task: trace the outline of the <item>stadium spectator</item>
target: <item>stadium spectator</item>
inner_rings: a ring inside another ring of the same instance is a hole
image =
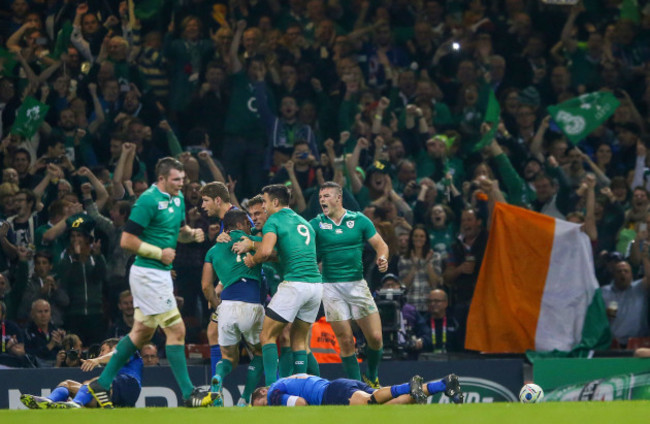
[[[53,324],[51,317],[51,310],[49,302],[43,299],[37,299],[32,302],[31,309],[30,320],[25,331],[25,349],[27,354],[31,354],[37,358],[47,362],[53,364],[60,349],[61,349],[66,331]]]
[[[615,267],[613,283],[603,287],[601,292],[604,300],[613,336],[621,346],[626,346],[629,337],[644,337],[650,335],[648,323],[648,275],[650,275],[650,261],[647,257],[648,247],[645,247],[643,262],[647,277],[633,281],[632,269],[628,261],[618,262]]]
[[[160,359],[158,355],[158,350],[155,344],[150,343],[145,345],[140,349],[144,367],[145,366],[155,366],[159,365],[159,361]]]
[[[108,338],[120,338],[128,334],[132,329],[134,321],[134,314],[133,297],[130,290],[124,290],[119,295],[117,307],[120,313],[120,314],[114,322],[109,328],[106,335],[111,337]]]
[[[100,341],[106,328],[102,314],[102,292],[106,271],[106,263],[101,251],[100,241],[93,241],[94,220],[85,214],[76,214],[66,220],[69,244],[64,252],[59,268],[60,281],[67,291],[70,298],[70,304],[66,311],[65,322],[65,328],[79,336],[87,345]]]
[[[3,301],[0,301],[0,325],[3,330],[1,335],[0,364],[11,367],[25,367],[30,363],[27,361],[24,340],[23,332],[17,324],[7,319],[7,307]]]
[[[64,314],[65,308],[69,306],[70,302],[69,296],[66,290],[57,279],[53,271],[53,259],[51,254],[46,251],[40,251],[35,253],[33,258],[34,264],[34,272],[30,277],[29,272],[29,267],[28,263],[29,259],[30,251],[23,249],[19,251],[19,262],[15,277],[16,281],[16,287],[23,287],[22,299],[18,316],[21,321],[33,316],[34,302],[39,299],[47,301],[49,310],[49,319],[55,325],[59,327],[63,326],[64,322]]]
[[[419,224],[414,226],[409,235],[407,251],[405,256],[401,257],[398,266],[400,279],[407,289],[407,298],[409,303],[416,307],[417,311],[422,313],[426,312],[426,297],[430,290],[436,288],[442,284],[440,255],[432,250],[431,247],[428,234],[425,227]]]
[[[427,327],[426,335],[422,339],[422,352],[458,352],[464,349],[464,344],[463,340],[459,338],[459,332],[460,327],[457,321],[449,312],[449,305],[448,296],[443,289],[435,289],[429,293],[427,301],[427,313],[423,317]]]
[[[498,181],[508,203],[579,223],[587,202],[580,189],[590,171],[597,177],[594,214],[597,232],[590,232],[599,282],[610,284],[617,251],[630,259],[634,276],[643,276],[641,248],[648,212],[650,184],[646,145],[650,120],[650,81],[643,67],[650,57],[644,43],[648,14],[642,5],[596,8],[591,5],[526,7],[525,1],[514,0],[486,6],[479,1],[442,4],[438,0],[377,5],[372,2],[261,1],[212,5],[207,2],[184,2],[169,10],[136,3],[133,14],[126,4],[63,4],[43,8],[40,2],[13,1],[0,6],[2,46],[5,50],[0,79],[0,160],[4,174],[0,191],[0,215],[17,225],[0,227],[0,271],[5,272],[0,293],[13,320],[22,304],[25,319],[33,300],[25,298],[19,249],[51,250],[55,272],[66,246],[65,219],[80,210],[79,196],[87,213],[98,222],[96,230],[108,262],[100,302],[109,308],[96,310],[98,326],[114,317],[119,293],[125,289],[129,255],[118,246],[130,205],[155,181],[155,163],[167,154],[179,158],[186,167],[188,220],[196,224],[207,219],[193,212],[196,188],[212,181],[227,182],[232,204],[245,206],[269,182],[291,183],[290,207],[308,220],[319,214],[318,187],[329,179],[342,185],[345,209],[364,211],[389,246],[389,272],[398,273],[398,261],[407,255],[408,233],[415,224],[425,224],[433,250],[440,254],[454,318],[463,279],[472,287],[481,262],[468,274],[455,275],[465,262],[458,236],[465,240],[462,211],[473,206],[483,227],[489,225],[484,194],[479,176]],[[612,116],[576,141],[557,114],[545,115],[546,108],[585,94],[611,92],[619,103]],[[196,266],[193,246],[176,256],[177,286],[187,288]],[[479,142],[491,127],[484,122],[491,89],[500,103],[500,122],[492,139]],[[368,245],[363,256],[363,273],[371,288],[378,288],[381,278]],[[187,301],[183,314],[188,323],[199,317],[195,302],[186,293]],[[50,298],[54,322],[58,321],[56,301]],[[298,154],[306,159],[289,157],[300,140]],[[283,275],[264,265],[274,280]],[[640,15],[639,25],[625,18]]]

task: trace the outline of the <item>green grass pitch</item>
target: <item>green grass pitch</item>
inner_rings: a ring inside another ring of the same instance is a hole
[[[159,408],[102,410],[93,409],[77,410],[0,410],[0,423],[23,424],[132,424],[193,424],[212,423],[245,424],[249,423],[278,424],[370,424],[387,423],[402,424],[433,423],[456,424],[506,424],[511,423],[524,424],[551,424],[560,423],[583,424],[603,423],[646,424],[650,422],[650,401],[619,401],[605,402],[521,404],[508,403],[451,405],[392,405],[378,406],[289,408],[283,407],[249,408],[209,408],[205,409]]]

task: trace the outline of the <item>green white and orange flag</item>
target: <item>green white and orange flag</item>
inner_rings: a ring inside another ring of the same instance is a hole
[[[576,350],[607,349],[611,342],[611,335],[603,301],[595,275],[591,244],[587,235],[582,232],[579,225],[503,203],[497,203],[494,209],[488,242],[467,321],[466,348],[487,353],[523,353],[530,350],[571,352]]]

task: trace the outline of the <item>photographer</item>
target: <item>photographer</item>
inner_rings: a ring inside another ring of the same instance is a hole
[[[81,366],[81,364],[83,345],[80,338],[75,334],[66,334],[61,343],[61,349],[56,355],[56,363],[53,365],[58,368],[68,368]]]
[[[82,360],[81,355],[83,347],[81,339],[75,334],[68,334],[63,337],[63,341],[61,343],[61,350],[59,350],[56,356],[56,360],[55,367],[77,367],[81,366]]]
[[[427,335],[427,328],[426,323],[413,305],[406,303],[406,288],[400,282],[397,276],[389,273],[383,277],[381,287],[376,293],[375,299],[381,318],[384,343],[384,351],[392,356],[392,359],[416,359],[422,347],[422,341]]]
[[[63,381],[46,397],[28,394],[21,395],[20,401],[29,409],[65,409],[87,407],[99,407],[88,389],[88,384],[98,378],[97,377],[81,382],[69,379]],[[141,383],[143,362],[137,351],[125,366],[121,368],[111,390],[111,399],[116,406],[125,407],[134,407],[141,391]],[[96,354],[87,359],[80,359],[75,366],[79,366],[83,371],[88,372],[99,366],[107,364],[114,353],[119,339],[114,338],[103,341]],[[68,398],[73,398],[69,402]],[[68,358],[72,355],[68,354]]]

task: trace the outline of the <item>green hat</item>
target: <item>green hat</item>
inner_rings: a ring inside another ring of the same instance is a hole
[[[456,137],[448,137],[447,135],[443,134],[438,134],[431,138],[430,140],[438,140],[442,142],[445,146],[447,151],[449,151],[453,145],[456,139]]]
[[[377,172],[385,174],[389,174],[390,170],[389,164],[385,161],[380,161],[378,160],[373,162],[371,166],[367,168],[366,173],[366,177],[370,177],[371,174]]]
[[[90,237],[93,237],[95,224],[95,220],[91,217],[86,214],[82,213],[78,213],[70,217],[66,221],[66,226],[68,231],[77,231],[81,233]]]

